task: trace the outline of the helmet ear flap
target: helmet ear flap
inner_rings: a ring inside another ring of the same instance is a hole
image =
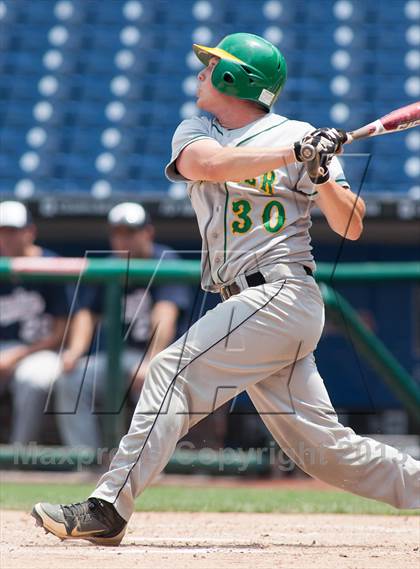
[[[221,92],[227,95],[258,102],[269,109],[270,104],[262,103],[260,98],[262,90],[264,87],[264,78],[258,70],[250,66],[225,59],[220,59],[214,67],[212,71],[211,80],[214,87]]]
[[[223,93],[233,96],[238,96],[248,84],[248,77],[244,72],[241,66],[234,62],[221,59],[214,68],[212,74],[212,82],[214,87]]]
[[[234,84],[235,82],[235,78],[231,72],[227,71],[225,71],[222,77],[224,82],[230,84]]]

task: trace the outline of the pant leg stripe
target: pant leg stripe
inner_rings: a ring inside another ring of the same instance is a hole
[[[278,296],[285,286],[287,281],[285,280],[282,284],[281,288],[260,307],[257,309],[221,338],[215,342],[205,350],[196,356],[179,371],[178,371],[173,379],[170,383],[166,391],[159,409],[141,448],[139,452],[138,456],[133,464],[130,468],[128,473],[113,502],[113,505],[117,501],[133,470],[137,464],[141,457],[144,449],[155,425],[165,402],[167,396],[178,377],[186,368],[200,357],[206,353],[219,343],[226,339],[232,333],[238,329],[242,325],[258,313],[260,310],[265,308],[272,300]]]

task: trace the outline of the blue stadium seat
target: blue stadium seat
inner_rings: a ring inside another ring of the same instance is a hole
[[[63,177],[66,177],[70,179],[75,178],[75,179],[84,177],[95,176],[98,174],[95,166],[95,159],[96,157],[93,153],[89,155],[83,154],[64,153],[55,155],[53,163],[55,167],[63,168]]]
[[[7,102],[0,101],[0,120],[4,124],[15,127],[26,126],[32,123],[32,115],[33,105],[31,101],[28,105],[26,101],[11,100]]]
[[[0,155],[0,171],[3,172],[9,173],[9,174],[17,169],[16,156],[14,155],[9,154],[2,151]]]
[[[14,189],[17,182],[19,178],[19,176],[14,177],[10,175],[10,171],[7,176],[2,176],[0,179],[0,194],[3,199],[14,199]],[[0,160],[1,163],[1,157]]]
[[[415,48],[407,42],[407,28],[417,23],[406,16],[406,0],[394,0],[383,5],[362,0],[352,0],[351,5],[338,2],[308,2],[304,0],[284,0],[272,2],[210,0],[201,6],[195,1],[143,0],[139,3],[122,0],[75,0],[65,3],[55,0],[5,0],[0,25],[0,189],[2,196],[13,191],[18,180],[26,176],[35,182],[36,193],[61,192],[90,193],[93,182],[102,177],[110,181],[114,192],[166,191],[169,186],[162,173],[170,152],[171,136],[180,119],[181,106],[194,98],[183,91],[184,79],[197,74],[197,67],[190,67],[191,44],[194,38],[210,34],[212,44],[228,33],[245,30],[272,38],[283,51],[288,62],[289,78],[276,107],[279,113],[320,126],[331,124],[349,129],[358,127],[411,100],[405,90],[406,79],[417,74],[404,66],[407,50]],[[369,153],[371,159],[363,191],[404,192],[414,181],[405,174],[404,166],[408,156],[404,134],[356,142],[351,148],[352,154]],[[363,157],[355,158],[346,157],[346,169],[356,185],[363,175]],[[98,172],[95,161],[103,152],[111,152],[116,158],[116,167],[106,174]],[[20,165],[22,156],[31,151],[39,155],[39,166],[32,172],[23,172]],[[121,132],[121,140],[113,149],[103,146],[103,132],[112,127]],[[116,90],[113,81],[119,75],[129,79],[128,89]],[[349,90],[332,89],[336,76],[343,76],[349,85]],[[123,104],[122,116],[112,112],[111,103]],[[348,116],[336,112],[339,104],[348,106]],[[47,138],[40,135],[33,135],[33,128],[44,129]]]
[[[26,129],[21,129],[15,128],[5,127],[0,130],[0,153],[12,153],[19,154],[23,149],[26,145],[25,138],[26,133]]]
[[[375,21],[380,28],[384,24],[388,24],[393,25],[397,22],[402,22],[407,20],[404,16],[405,10],[405,5],[407,4],[407,0],[394,0],[386,4],[386,9],[376,9],[374,15]]]

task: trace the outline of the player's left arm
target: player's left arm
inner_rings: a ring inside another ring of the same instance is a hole
[[[301,152],[303,143],[309,143],[317,151],[314,159],[308,162],[304,162],[308,177],[316,189],[316,196],[315,201],[326,217],[329,225],[334,231],[346,239],[357,240],[363,231],[363,218],[365,214],[365,205],[363,199],[352,193],[348,184],[342,185],[336,181],[339,177],[344,179],[344,174],[336,156],[332,155],[342,153],[343,141],[346,135],[343,131],[332,128],[315,129],[294,145],[296,158],[300,162],[304,161]]]
[[[318,194],[315,202],[324,214],[332,230],[347,239],[353,240],[357,240],[360,236],[363,230],[363,220],[366,208],[363,200],[360,196],[356,196],[348,187],[344,187],[333,180],[329,180],[324,183],[316,186]]]

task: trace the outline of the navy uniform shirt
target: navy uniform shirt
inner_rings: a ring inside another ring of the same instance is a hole
[[[67,317],[69,307],[67,294],[65,285],[45,282],[23,282],[14,277],[13,281],[0,281],[0,341],[15,341],[29,345],[38,341],[52,332],[53,321],[57,317]],[[41,257],[55,257],[58,255],[47,249],[42,249]]]
[[[142,285],[137,284],[129,286],[123,291],[122,306],[122,311],[124,327],[124,341],[126,345],[140,349],[145,349],[152,332],[151,325],[151,312],[154,304],[160,301],[171,301],[179,308],[181,321],[185,318],[190,302],[190,295],[188,286],[176,283],[172,284],[165,283],[152,286],[148,289]],[[88,309],[100,317],[105,316],[105,288],[101,286],[81,286],[79,292],[75,310]],[[176,252],[164,245],[154,244],[152,259],[160,259],[164,251],[164,260],[180,259]],[[104,335],[101,329],[100,348],[104,348]]]

